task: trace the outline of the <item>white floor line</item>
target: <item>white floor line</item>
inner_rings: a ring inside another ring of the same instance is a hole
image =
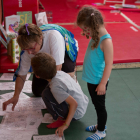
[[[130,23],[136,27],[136,28],[140,29],[140,26],[139,26],[136,24],[129,18],[124,14],[121,12],[120,14]]]

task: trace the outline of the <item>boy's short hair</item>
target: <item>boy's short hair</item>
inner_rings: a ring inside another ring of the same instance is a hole
[[[43,79],[51,79],[55,76],[57,71],[56,66],[56,62],[52,56],[46,53],[40,53],[36,54],[31,60],[31,64],[33,69],[34,74],[38,76]]]

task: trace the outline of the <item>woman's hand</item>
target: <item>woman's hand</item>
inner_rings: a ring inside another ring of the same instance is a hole
[[[13,104],[12,109],[13,112],[14,110],[14,109],[18,101],[19,97],[13,97],[7,101],[6,100],[3,104],[3,110],[4,112],[9,104]]]
[[[65,124],[63,125],[56,130],[55,133],[57,135],[60,137],[64,136],[63,135],[64,130],[65,130],[69,127],[65,125]]]
[[[95,91],[97,92],[97,95],[104,95],[106,92],[106,85],[101,83],[97,86],[97,87]]]

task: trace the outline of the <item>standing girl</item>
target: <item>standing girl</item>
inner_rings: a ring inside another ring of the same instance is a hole
[[[77,24],[83,31],[83,35],[86,35],[87,38],[91,37],[85,56],[84,60],[83,69],[82,79],[87,82],[87,86],[93,103],[97,114],[97,124],[95,125],[88,126],[85,131],[94,131],[96,132],[85,140],[99,140],[105,137],[106,136],[105,129],[106,131],[107,113],[105,105],[105,97],[109,79],[109,77],[111,73],[113,61],[113,46],[112,41],[110,36],[105,28],[103,18],[100,12],[96,9],[90,6],[86,6],[88,7],[83,7],[79,12],[77,18]]]

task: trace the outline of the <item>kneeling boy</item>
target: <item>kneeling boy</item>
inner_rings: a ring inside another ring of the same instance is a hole
[[[70,75],[62,71],[57,71],[56,68],[56,63],[53,57],[46,53],[38,53],[31,59],[31,63],[33,70],[33,71],[37,78],[41,78],[46,80],[50,82],[49,83],[46,87],[42,94],[42,97],[46,105],[49,112],[53,117],[53,119],[57,121],[47,126],[49,128],[55,128],[60,127],[56,130],[56,134],[58,133],[59,136],[62,136],[65,129],[67,129],[70,124],[71,120],[78,120],[83,117],[86,112],[89,100],[87,96],[82,92],[81,88],[74,80]]]

